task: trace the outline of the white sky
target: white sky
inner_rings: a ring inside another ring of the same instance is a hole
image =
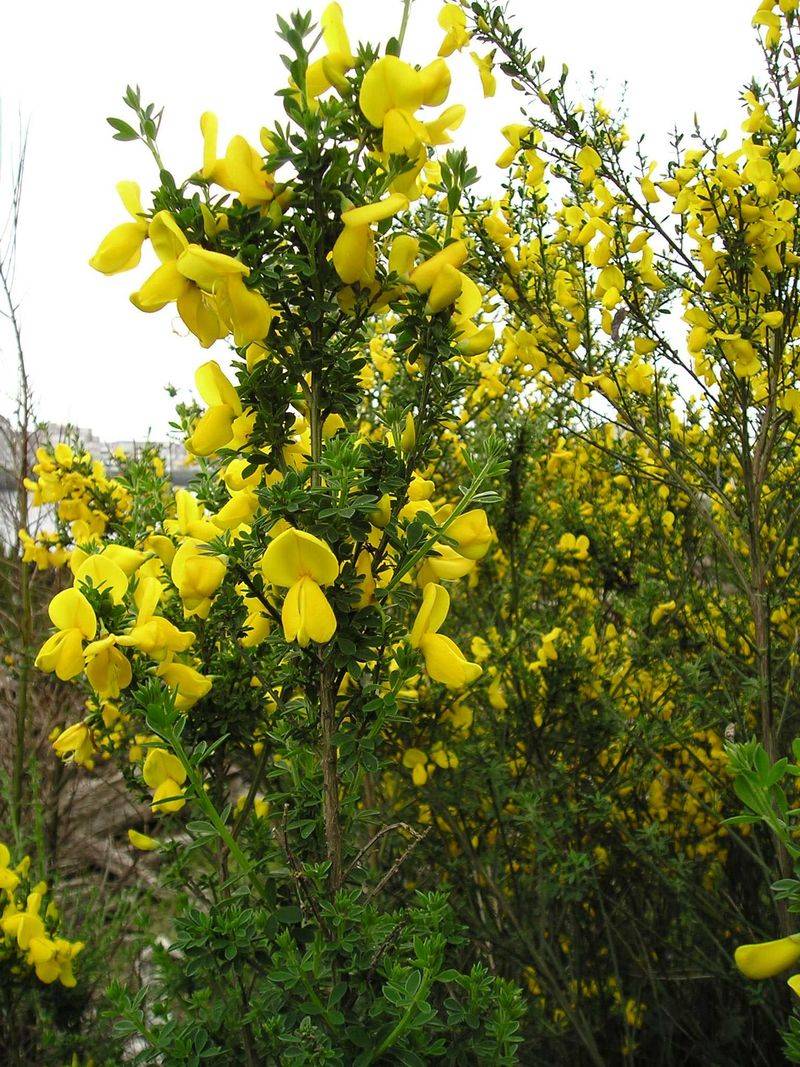
[[[138,269],[107,279],[86,264],[105,232],[127,218],[114,190],[119,179],[139,180],[145,205],[158,178],[143,145],[113,141],[105,116],[126,116],[120,99],[127,83],[139,83],[145,100],[167,105],[159,141],[165,162],[179,180],[197,169],[202,159],[198,117],[207,108],[220,115],[220,149],[235,132],[257,143],[258,129],[280,115],[272,93],[286,82],[274,35],[275,15],[299,6],[297,0],[191,0],[140,0],[126,8],[106,0],[83,0],[78,4],[44,0],[4,5],[0,11],[0,101],[3,122],[0,167],[0,218],[7,214],[7,179],[17,144],[18,115],[29,129],[16,287],[38,419],[90,427],[103,439],[163,438],[175,404],[163,389],[170,382],[187,395],[196,365],[208,357],[167,308],[153,316],[140,313],[126,299],[152,267],[147,248]],[[739,131],[739,88],[760,66],[750,21],[757,0],[572,0],[557,5],[540,0],[510,0],[526,38],[555,74],[566,61],[579,87],[589,89],[589,71],[596,71],[606,104],[616,103],[626,82],[630,134],[646,133],[653,157],[664,157],[667,133],[677,124],[688,131],[697,111],[705,129]],[[517,119],[517,96],[509,90],[483,102],[475,69],[466,52],[450,60],[455,80],[448,102],[465,102],[469,115],[454,140],[468,146],[473,161],[494,181],[494,161],[503,146],[499,126]],[[399,29],[401,0],[341,0],[351,40],[384,40]],[[442,38],[436,19],[441,0],[415,0],[403,56],[413,62],[430,62]],[[12,408],[15,383],[12,341],[0,322],[0,413]],[[211,353],[224,364],[227,349],[218,343]],[[305,0],[315,11],[323,10],[322,0]]]

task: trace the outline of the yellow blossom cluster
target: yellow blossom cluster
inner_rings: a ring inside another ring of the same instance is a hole
[[[19,974],[30,968],[39,981],[49,985],[58,980],[62,986],[70,988],[77,985],[72,963],[85,946],[79,941],[72,942],[58,934],[59,911],[54,900],[45,901],[48,896],[48,885],[42,881],[30,885],[31,857],[26,856],[14,866],[9,848],[0,841],[0,899],[4,903],[0,916],[0,963],[9,968],[12,973]]]

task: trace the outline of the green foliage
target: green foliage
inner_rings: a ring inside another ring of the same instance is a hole
[[[147,1045],[131,1062],[174,1065],[240,1058],[247,1063],[325,1064],[424,1063],[492,1062],[503,1065],[515,1063],[523,1008],[520,991],[475,963],[465,974],[447,966],[446,958],[464,947],[464,937],[443,894],[422,894],[398,913],[379,910],[361,890],[342,891],[332,900],[315,905],[310,887],[324,872],[305,869],[297,872],[299,905],[285,905],[270,912],[248,906],[248,896],[235,892],[205,910],[190,906],[177,919],[175,940],[168,950],[157,954],[156,996],[132,995],[119,984],[109,991],[117,1037],[145,1036]],[[312,917],[309,906],[320,909]]]

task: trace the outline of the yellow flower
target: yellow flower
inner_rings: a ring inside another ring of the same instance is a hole
[[[673,600],[658,604],[652,609],[650,620],[652,625],[656,625],[668,614],[675,610],[677,603]]]
[[[443,586],[431,582],[426,585],[423,595],[423,601],[409,637],[412,647],[420,649],[424,658],[426,669],[430,677],[452,689],[459,689],[472,683],[481,675],[482,669],[479,664],[468,661],[451,639],[438,633],[448,613],[450,602],[449,594]]]
[[[345,84],[344,74],[354,67],[355,61],[344,24],[342,10],[339,3],[330,3],[323,12],[320,21],[323,39],[328,51],[327,55],[309,65],[306,77],[306,92],[309,97],[316,98],[333,86],[340,88]]]
[[[132,681],[132,668],[125,655],[115,647],[119,638],[110,633],[106,637],[88,644],[84,653],[86,661],[86,676],[96,693],[103,699],[115,699]]]
[[[186,442],[187,450],[197,455],[208,456],[230,443],[234,435],[233,423],[236,418],[242,414],[242,407],[237,391],[225,375],[216,361],[210,360],[200,366],[196,371],[195,378],[198,391],[208,407],[195,424],[191,435]]]
[[[261,600],[253,596],[249,596],[246,585],[241,585],[236,587],[241,596],[247,613],[243,625],[244,633],[240,640],[241,647],[250,648],[256,647],[264,641],[271,631],[272,621]]]
[[[341,280],[346,284],[360,283],[368,286],[375,278],[375,246],[371,225],[391,217],[408,206],[408,198],[401,193],[393,193],[381,201],[346,210],[341,216],[344,227],[334,246],[332,255],[334,266]]]
[[[114,560],[103,553],[89,555],[80,563],[75,572],[74,585],[76,589],[81,587],[92,588],[101,592],[108,592],[113,603],[118,605],[122,603],[128,587],[128,579],[125,573]]]
[[[0,890],[5,890],[9,895],[13,893],[19,883],[20,879],[19,875],[14,871],[9,869],[11,862],[11,854],[8,848],[4,843],[0,842]]]
[[[601,158],[595,149],[591,145],[586,145],[576,153],[575,160],[576,165],[580,168],[579,179],[584,185],[591,185],[602,162]]]
[[[93,609],[84,595],[72,587],[58,593],[49,604],[48,613],[58,632],[46,640],[37,655],[35,663],[38,668],[46,672],[54,671],[61,680],[69,680],[82,672],[84,664],[83,640],[94,640],[97,627],[96,617]]]
[[[429,314],[434,314],[453,304],[461,293],[463,274],[449,263],[445,263],[438,272],[430,289],[426,309]]]
[[[181,631],[170,621],[160,616],[143,616],[140,612],[136,624],[128,634],[117,637],[117,644],[137,648],[158,663],[173,653],[180,653],[186,651],[194,641],[195,635],[189,631]]]
[[[247,207],[260,206],[272,201],[274,194],[274,177],[266,171],[262,158],[244,137],[238,135],[232,138],[228,145],[224,159],[217,159],[218,118],[213,112],[206,112],[201,116],[200,125],[204,143],[202,177],[232,192],[236,192],[241,203]],[[266,138],[262,130],[262,141]]]
[[[84,947],[83,942],[70,942],[62,938],[51,939],[45,936],[31,938],[26,962],[33,965],[38,979],[47,985],[59,979],[62,985],[68,988],[74,987],[76,983],[72,968],[72,960]]]
[[[124,573],[129,579],[147,559],[149,555],[145,552],[118,544],[109,544],[103,551],[103,556],[115,563]]]
[[[402,760],[403,766],[412,771],[412,780],[416,786],[421,786],[425,784],[428,778],[428,773],[426,768],[427,756],[424,751],[416,748],[410,748],[404,752]]]
[[[171,688],[176,691],[175,705],[178,710],[187,711],[196,703],[209,692],[212,687],[212,681],[194,668],[188,665],[173,661],[162,662],[155,672]]]
[[[404,154],[414,159],[423,144],[430,142],[426,126],[415,117],[415,112],[423,105],[437,105],[445,100],[449,87],[449,73],[443,61],[436,61],[420,72],[397,57],[388,55],[378,59],[365,74],[359,96],[360,108],[370,124],[383,130],[382,148],[386,154]]]
[[[523,138],[530,134],[531,130],[530,126],[519,124],[509,124],[501,129],[501,133],[508,143],[508,147],[503,151],[496,161],[497,166],[503,168],[510,166],[519,151],[521,142]]]
[[[56,754],[64,760],[71,755],[76,764],[82,766],[89,766],[96,751],[93,742],[91,729],[84,723],[80,722],[68,727],[59,734],[53,742],[53,748]]]
[[[735,962],[742,974],[751,979],[760,980],[772,977],[794,965],[800,961],[800,934],[794,934],[777,940],[739,946],[735,952]]]
[[[446,32],[438,54],[444,57],[451,55],[455,51],[460,51],[469,41],[471,36],[466,29],[466,13],[460,5],[455,3],[447,3],[442,8],[438,16],[438,23]]]
[[[494,96],[496,91],[496,78],[493,72],[495,50],[491,50],[493,51],[482,57],[475,52],[471,52],[470,55],[478,69],[484,98],[489,98]]]
[[[492,540],[492,532],[485,511],[481,509],[474,509],[465,512],[452,521],[446,532],[447,536],[451,537],[458,542],[456,550],[461,556],[471,560],[479,560],[485,557]]]
[[[160,847],[160,841],[130,828],[127,833],[130,844],[139,851],[154,851]]]
[[[250,268],[238,260],[225,254],[206,249],[197,244],[189,244],[180,254],[177,261],[177,268],[181,275],[193,282],[206,298],[213,297],[210,306],[219,319],[234,335],[234,342],[238,347],[261,341],[268,333],[274,314],[266,300],[258,293],[244,286],[243,278],[249,276]]]
[[[153,312],[159,310],[171,302],[178,301],[180,311],[180,301],[190,290],[191,282],[179,272],[177,262],[182,253],[187,249],[189,242],[169,212],[162,210],[155,215],[150,224],[149,235],[152,246],[161,264],[156,270],[131,297],[131,301],[140,311]]]
[[[654,372],[652,367],[638,360],[632,360],[626,368],[624,372],[627,385],[632,390],[643,395],[651,395],[653,388],[653,382]]]
[[[18,947],[24,951],[28,951],[32,939],[45,937],[45,928],[39,912],[41,906],[42,894],[35,891],[28,894],[25,911],[6,912],[0,920],[0,927],[7,936],[16,940]]]
[[[257,497],[254,491],[249,488],[232,493],[229,500],[213,517],[212,522],[222,530],[236,530],[243,526],[249,526],[259,506]]]
[[[185,616],[196,615],[203,619],[208,617],[213,597],[225,577],[226,565],[219,557],[208,552],[207,546],[202,542],[193,538],[186,538],[176,553],[171,566],[171,576],[183,603]]]
[[[342,213],[341,220],[345,226],[356,226],[369,225],[389,218],[408,207],[408,198],[398,193],[393,193],[382,200],[349,209]]]
[[[339,277],[345,285],[359,284],[369,286],[375,278],[375,268],[376,264],[374,238],[370,226],[353,226],[344,228],[335,242],[332,254],[333,263]]]
[[[411,235],[405,234],[399,234],[392,241],[388,264],[390,272],[396,273],[402,277],[406,277],[412,269],[419,247],[419,241]]]
[[[297,640],[301,647],[306,647],[310,641],[322,644],[330,640],[336,629],[336,618],[321,588],[336,581],[339,571],[339,565],[335,555],[325,542],[311,534],[290,527],[277,536],[268,547],[262,559],[261,566],[265,579],[274,585],[289,589],[284,601],[281,615],[285,639],[289,641]]]
[[[475,560],[467,558],[449,546],[442,544],[437,544],[433,552],[424,562],[417,577],[417,582],[423,589],[429,582],[446,581],[453,581],[463,577],[474,569],[476,565]]]
[[[94,269],[108,276],[134,268],[140,262],[142,245],[148,234],[148,222],[143,216],[138,183],[133,182],[120,182],[116,187],[125,208],[135,221],[121,224],[108,233],[89,262]]]
[[[186,770],[175,755],[162,748],[153,748],[148,751],[142,771],[144,781],[153,792],[152,811],[176,812],[185,805],[182,788],[187,776]]]
[[[468,253],[465,243],[459,239],[447,245],[441,250],[415,268],[410,275],[410,280],[420,293],[428,293],[433,286],[445,267],[458,268],[466,261]]]
[[[187,535],[203,541],[209,541],[218,536],[219,531],[211,519],[207,518],[203,506],[192,492],[182,489],[175,492],[175,517],[165,520],[164,527],[167,534],[181,537]],[[151,537],[147,541],[166,566],[171,566],[176,549],[168,539]],[[231,400],[226,391],[218,394],[223,400]]]

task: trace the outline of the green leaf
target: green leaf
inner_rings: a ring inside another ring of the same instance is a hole
[[[114,139],[121,141],[131,141],[139,139],[139,134],[126,122],[118,118],[108,117],[105,121],[115,130]]]

